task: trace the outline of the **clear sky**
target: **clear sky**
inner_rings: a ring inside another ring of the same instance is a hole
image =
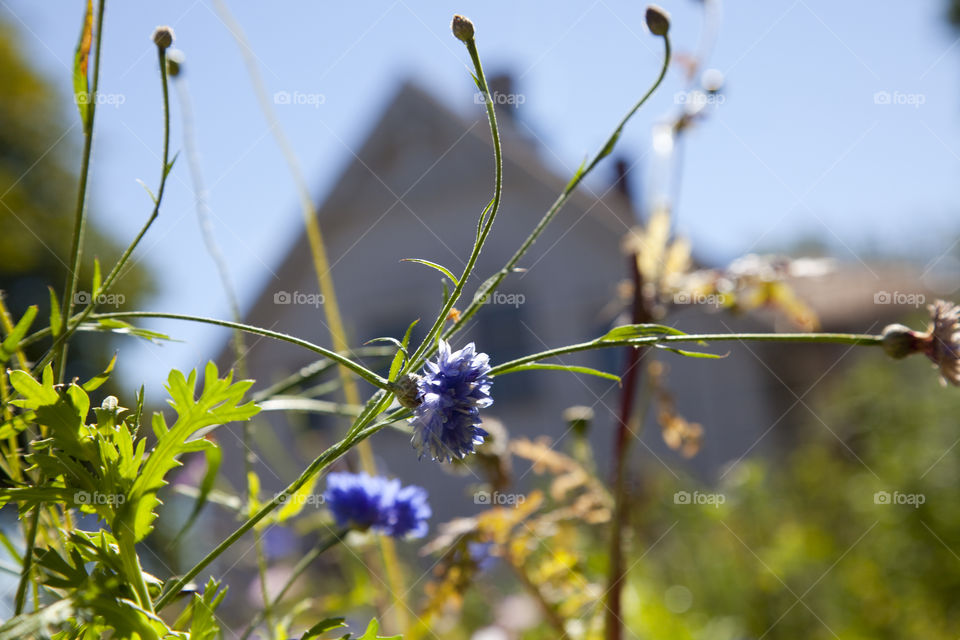
[[[960,196],[960,45],[944,20],[945,0],[902,2],[807,0],[726,1],[712,65],[726,75],[725,102],[689,137],[679,214],[679,228],[692,237],[701,254],[719,262],[749,249],[787,244],[805,236],[820,236],[850,261],[874,246],[936,257],[958,238],[957,213]],[[314,104],[278,105],[276,110],[318,198],[322,197],[368,131],[400,81],[413,77],[462,114],[476,108],[465,49],[449,33],[450,17],[458,12],[472,17],[487,71],[512,70],[525,100],[523,116],[545,145],[544,160],[565,175],[598,146],[655,75],[661,60],[661,46],[643,27],[644,3],[607,0],[562,3],[414,1],[342,2],[307,1],[259,2],[231,2],[259,60],[268,91],[319,95]],[[293,183],[259,109],[236,44],[208,0],[107,2],[101,92],[116,99],[98,110],[91,203],[100,223],[125,245],[147,217],[151,203],[137,180],[156,186],[161,146],[160,87],[151,32],[159,24],[173,25],[186,65],[215,229],[245,303],[266,283],[302,224]],[[157,273],[161,292],[148,308],[228,318],[226,302],[199,234],[187,165],[181,158],[171,178],[160,218],[136,255]],[[0,0],[0,16],[20,28],[22,42],[38,66],[61,88],[70,124],[78,121],[69,96],[71,62],[85,2]],[[125,347],[122,369],[155,385],[170,367],[192,367],[211,356],[227,337],[218,329],[166,324],[185,344]],[[658,95],[625,132],[619,149],[637,158],[649,149],[651,125],[679,109],[674,98],[684,81],[675,69]],[[666,0],[661,3],[672,13],[674,49],[689,53],[696,45],[702,23],[697,1]],[[174,113],[173,149],[182,148],[179,115]],[[79,147],[78,125],[64,137]],[[877,104],[876,93],[889,92],[891,104]]]

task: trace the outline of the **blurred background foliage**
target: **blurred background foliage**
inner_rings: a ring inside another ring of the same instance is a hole
[[[0,263],[0,290],[11,313],[17,319],[30,304],[39,304],[42,318],[49,313],[48,297],[44,292],[49,285],[61,292],[67,271],[64,257],[69,255],[78,180],[76,173],[79,153],[74,142],[79,138],[80,122],[75,110],[65,111],[73,103],[63,92],[56,89],[25,58],[19,32],[8,23],[0,21],[0,83],[5,97],[0,102]],[[94,257],[98,257],[105,273],[122,250],[96,223],[97,215],[90,218],[79,285],[79,291],[89,291]],[[108,360],[109,340],[103,336],[85,335],[78,339],[70,375],[88,377],[102,370]],[[124,297],[124,304],[133,304],[148,297],[152,289],[151,280],[144,268],[134,263],[119,280],[116,291]],[[39,343],[27,356],[35,357],[48,346]]]

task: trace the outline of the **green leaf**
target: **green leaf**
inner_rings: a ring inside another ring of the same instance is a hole
[[[3,341],[0,345],[0,364],[7,362],[18,350],[20,343],[26,335],[30,327],[38,312],[38,306],[32,305],[26,311],[10,333]]]
[[[565,187],[564,191],[569,192],[577,183],[580,179],[586,167],[587,161],[586,155],[583,160]]]
[[[724,359],[729,354],[722,354],[722,355],[691,351],[670,347],[660,344],[653,344],[657,348],[662,349],[684,356],[688,357],[712,359]]]
[[[619,383],[621,379],[616,375],[588,367],[572,365],[549,364],[537,363],[528,363],[516,366],[497,373],[497,376],[520,371],[541,370],[555,370],[590,375],[615,381]]]
[[[163,176],[165,178],[168,176],[174,165],[179,155],[178,151],[171,160],[167,164],[164,169]]]
[[[99,294],[102,282],[101,267],[99,260],[95,256],[93,266],[92,291],[94,296]]]
[[[328,631],[338,628],[346,627],[345,620],[343,617],[336,617],[334,618],[328,618],[321,621],[311,627],[301,636],[301,640],[308,640],[315,638]]]
[[[150,532],[155,515],[154,509],[159,503],[155,493],[167,483],[165,475],[179,464],[178,457],[184,453],[203,449],[206,445],[196,439],[198,434],[225,423],[249,419],[260,410],[253,402],[240,403],[254,381],[248,380],[232,383],[232,373],[221,379],[214,363],[210,362],[205,369],[203,386],[200,395],[196,397],[197,372],[192,370],[188,378],[174,369],[168,377],[167,389],[171,397],[169,403],[177,413],[177,420],[169,429],[161,413],[154,414],[153,425],[157,441],[132,487],[128,500],[131,504],[136,505],[132,523],[125,523],[133,528],[135,539],[139,541]]]
[[[48,286],[50,301],[50,323],[51,333],[54,338],[59,336],[62,325],[62,316],[56,294],[53,288]]]
[[[454,286],[457,286],[458,280],[450,271],[441,265],[427,260],[414,258],[412,259],[403,259],[400,261],[411,262],[422,264],[438,270],[451,280],[454,284]]]
[[[140,179],[136,179],[136,182],[138,182],[148,194],[148,195],[153,203],[156,204],[158,203],[157,197],[149,187],[144,181]]]
[[[90,95],[88,65],[92,43],[93,21],[93,7],[92,0],[88,0],[85,12],[84,22],[75,54],[73,70],[73,80],[74,98],[79,110],[81,122],[85,132],[89,135],[92,124],[92,104],[95,97]]]
[[[117,358],[117,354],[115,353],[105,370],[82,385],[83,391],[91,392],[103,385],[108,379],[115,366]]]
[[[649,324],[634,324],[619,326],[612,329],[606,334],[595,341],[598,342],[622,341],[634,338],[647,337],[659,335],[686,335],[686,333],[675,328],[664,325],[648,323]]]
[[[401,369],[405,359],[408,355],[406,350],[409,344],[413,329],[419,321],[419,317],[409,325],[400,344],[401,348],[395,355],[390,367],[389,376],[389,381],[395,381]]]
[[[376,619],[370,620],[370,622],[363,636],[357,640],[402,640],[402,635],[396,635],[387,637],[378,635],[379,625]]]
[[[101,318],[94,324],[87,324],[79,326],[79,330],[90,331],[102,331],[132,335],[147,340],[156,344],[162,341],[174,341],[168,335],[153,331],[136,327],[130,323],[112,318]]]

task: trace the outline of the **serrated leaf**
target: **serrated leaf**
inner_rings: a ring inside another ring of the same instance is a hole
[[[450,271],[441,265],[424,259],[412,258],[408,258],[406,259],[401,259],[402,262],[412,262],[422,264],[438,270],[446,276],[457,286],[459,281]]]
[[[197,372],[192,370],[188,378],[174,369],[168,377],[167,390],[171,397],[169,403],[177,413],[177,420],[169,429],[161,413],[154,414],[153,427],[158,440],[131,489],[128,502],[137,506],[132,525],[137,542],[151,530],[155,516],[154,509],[159,502],[156,494],[167,482],[165,477],[168,472],[181,464],[177,458],[183,453],[200,450],[205,446],[202,441],[191,440],[200,430],[234,421],[247,420],[260,410],[253,402],[241,403],[253,380],[233,382],[231,372],[221,379],[214,363],[210,362],[205,369],[203,387],[198,398],[196,394]]]
[[[85,12],[84,20],[78,44],[75,53],[73,71],[73,80],[74,98],[79,110],[81,122],[85,132],[89,134],[92,123],[92,104],[95,97],[90,95],[89,80],[89,58],[93,37],[93,7],[92,0],[88,0]]]
[[[615,381],[619,383],[621,380],[619,376],[606,372],[588,367],[573,365],[550,364],[538,363],[528,363],[497,372],[497,376],[520,371],[543,370],[557,370],[594,376]]]

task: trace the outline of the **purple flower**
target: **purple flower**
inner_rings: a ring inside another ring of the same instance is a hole
[[[427,493],[423,488],[411,485],[403,487],[398,479],[390,480],[380,476],[373,477],[364,473],[358,474],[339,472],[329,474],[324,499],[339,526],[363,530],[371,529],[395,537],[421,537],[427,534],[427,520],[432,514],[427,499]]]
[[[479,409],[490,406],[493,402],[489,392],[493,381],[487,374],[490,370],[489,359],[486,354],[476,352],[474,344],[470,343],[459,351],[451,352],[449,344],[440,339],[438,356],[435,362],[429,361],[425,364],[423,376],[417,381],[420,401],[411,420],[414,430],[412,441],[420,456],[427,455],[432,459],[442,461],[461,459],[474,452],[476,446],[483,443],[487,432],[480,427]]]

